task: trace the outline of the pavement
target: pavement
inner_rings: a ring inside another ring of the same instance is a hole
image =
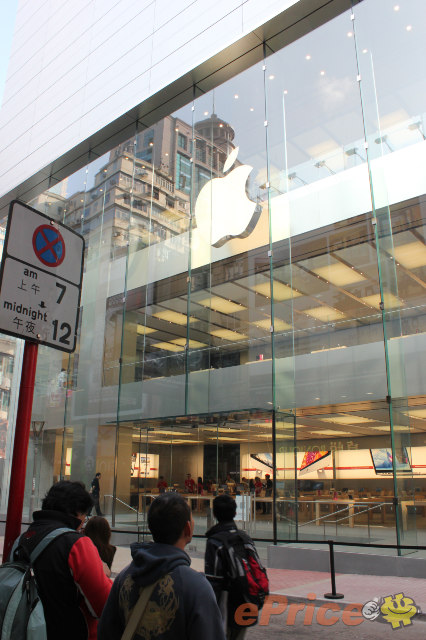
[[[367,602],[403,593],[405,597],[413,600],[419,612],[418,618],[426,622],[426,579],[400,577],[396,576],[380,576],[336,573],[335,581],[336,585],[336,592],[343,595],[343,599],[335,600],[343,610],[348,605],[359,604],[363,605]],[[270,585],[270,594],[278,595],[287,597],[288,602],[316,602],[316,606],[332,601],[323,595],[332,591],[331,579],[329,572],[267,568]],[[119,546],[112,567],[113,577],[130,562],[130,556],[129,547]],[[192,568],[203,573],[204,567],[204,561],[200,554],[193,555],[189,549]]]
[[[335,581],[337,592],[343,595],[343,599],[333,600],[324,597],[333,590],[329,572],[267,568],[271,595],[285,596],[288,602],[306,603],[314,601],[316,608],[326,603],[337,603],[342,610],[349,605],[361,605],[374,600],[379,601],[387,597],[403,593],[405,598],[411,599],[416,606],[418,611],[416,618],[421,622],[426,622],[426,579],[402,577],[336,573]],[[112,568],[112,579],[131,561],[129,545],[118,545]],[[204,572],[203,546],[190,546],[186,549],[191,557],[191,567],[198,571]],[[265,565],[266,563],[266,549],[259,546],[258,550]],[[3,536],[0,536],[0,548],[3,548]]]

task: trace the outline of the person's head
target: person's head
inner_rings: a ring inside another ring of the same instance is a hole
[[[202,482],[202,477],[198,477],[197,483],[198,482],[200,484],[202,484],[203,480]]]
[[[228,522],[233,520],[236,514],[236,503],[234,499],[228,494],[222,494],[214,498],[213,503],[213,513],[218,522]]]
[[[187,479],[190,479],[191,477],[191,473],[187,473],[186,476],[187,474]]]
[[[182,496],[176,493],[164,493],[156,497],[151,504],[148,514],[148,526],[153,538],[154,542],[178,546],[183,549],[191,540],[193,531],[194,523],[189,505]]]
[[[98,478],[100,478],[101,477],[101,473],[99,472],[97,472],[95,477]]]
[[[108,522],[104,517],[98,516],[90,517],[84,529],[84,534],[91,538],[96,545],[96,546],[101,545],[109,544],[111,536],[111,531],[110,526]]]
[[[78,518],[83,522],[89,510],[93,507],[93,502],[91,496],[86,490],[83,483],[76,481],[67,481],[63,480],[56,483],[50,488],[42,502],[42,510],[48,510],[59,511]]]
[[[159,478],[159,480],[164,480],[164,476],[162,475],[160,475]]]
[[[265,474],[265,479],[269,479],[270,478],[270,474]]]

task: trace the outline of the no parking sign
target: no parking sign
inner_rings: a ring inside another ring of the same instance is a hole
[[[11,202],[0,274],[0,331],[24,339],[47,345],[68,352],[75,350],[82,281],[84,242],[82,237],[71,229],[28,206],[18,201]]]

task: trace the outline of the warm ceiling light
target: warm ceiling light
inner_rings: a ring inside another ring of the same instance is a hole
[[[174,435],[183,436],[190,434],[192,434],[192,432],[185,432],[169,430],[157,429],[152,430],[148,433],[155,435],[157,437],[160,435],[171,435],[176,436]]]
[[[410,409],[407,411],[403,411],[404,414],[414,418],[425,419],[426,419],[426,409]]]
[[[394,247],[394,251],[393,251],[395,259],[401,264],[408,269],[414,269],[419,267],[426,266],[426,246],[421,242],[417,240],[409,243]]]
[[[280,319],[275,318],[274,323],[274,331],[282,331],[287,330],[292,328],[293,326]],[[271,326],[271,322],[270,318],[266,318],[258,321],[251,322],[250,324],[254,325],[259,328],[269,331]]]
[[[273,283],[273,294],[274,300],[278,302],[301,296],[302,294],[297,291],[289,286],[282,283],[274,280]],[[269,298],[271,297],[271,289],[269,280],[252,286],[250,288],[255,291]]]
[[[399,5],[396,5],[393,7],[394,11],[399,11],[400,7]]]
[[[188,444],[186,443],[195,444],[201,444],[201,441],[192,439],[187,439],[177,440],[178,439],[172,441],[173,446],[174,445],[179,444]]]
[[[210,334],[215,337],[230,341],[239,341],[248,339],[248,335],[238,333],[227,329],[220,329],[216,330],[210,331]]]
[[[214,432],[218,431],[219,432],[228,433],[233,432],[239,435],[241,434],[242,430],[236,427],[235,428],[225,427],[200,427],[200,429],[204,432]],[[248,430],[244,430],[245,433]]]
[[[208,440],[213,440],[226,441],[239,442],[239,438],[237,436],[233,438],[231,437],[226,437],[220,436],[222,437],[214,438],[208,438]]]
[[[158,342],[160,343],[155,343],[150,346],[155,347],[164,350],[174,352],[181,352],[185,349],[184,348],[177,345],[166,342]]]
[[[303,310],[304,313],[316,319],[323,321],[330,321],[340,319],[345,317],[343,313],[331,307],[325,305],[323,306],[317,307]]]
[[[409,32],[412,30],[412,25],[407,25],[406,27],[406,31]]]
[[[205,111],[204,114],[204,116],[208,116],[208,111]]]
[[[332,284],[341,287],[351,284],[360,282],[366,280],[366,278],[353,269],[343,264],[337,263],[314,269],[311,270],[318,275]]]
[[[401,306],[401,301],[392,294],[390,293],[384,292],[383,297],[384,297],[385,309],[389,308],[393,308]],[[366,304],[379,310],[381,301],[380,294],[375,294],[369,296],[361,297],[360,300]]]
[[[252,113],[254,110],[254,108],[251,107],[250,110]]]
[[[147,335],[149,334],[157,331],[157,329],[155,329],[142,325],[138,324],[137,327],[137,333],[143,335]]]
[[[340,416],[336,416],[324,418],[318,418],[319,421],[324,422],[329,422],[337,424],[346,425],[353,425],[369,423],[377,422],[378,421],[370,418],[362,417],[354,415],[344,415]]]
[[[175,311],[169,310],[165,310],[153,314],[152,313],[153,317],[176,324],[181,325],[187,325],[187,315],[179,313]],[[190,317],[189,320],[190,323],[197,320],[194,318]]]
[[[347,32],[347,37],[351,37],[353,36],[353,32],[352,31],[348,31],[350,32]]]
[[[189,348],[195,348],[204,347],[207,345],[204,343],[202,343],[198,341],[189,339],[191,340],[187,341],[189,342]],[[180,338],[169,341],[172,343],[180,346],[184,346],[187,342],[186,338]]]
[[[315,437],[316,435],[329,436],[346,436],[350,435],[349,433],[344,431],[324,430],[312,430],[312,436]]]
[[[410,427],[406,425],[407,426],[399,425],[394,425],[393,430],[394,431],[404,431],[408,432],[410,431]],[[390,432],[390,426],[388,425],[386,426],[373,427],[374,430],[381,431],[385,431]]]
[[[275,75],[271,74],[272,75],[269,75],[268,79],[271,80],[275,79]]]
[[[238,93],[237,95],[236,93],[234,96],[234,99],[238,99],[239,97]]]
[[[321,70],[320,73],[321,76],[324,76],[325,75],[325,71],[323,70]]]
[[[248,309],[244,306],[225,299],[218,296],[213,296],[210,298],[206,298],[195,302],[203,306],[225,314],[229,314],[238,312]]]
[[[311,61],[311,55],[309,54],[308,53],[305,57],[305,59],[309,61],[310,59]]]

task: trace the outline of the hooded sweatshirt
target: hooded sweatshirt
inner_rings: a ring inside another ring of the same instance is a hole
[[[98,640],[120,640],[133,609],[144,587],[151,585],[160,580],[153,592],[133,640],[225,640],[223,624],[213,591],[204,575],[190,568],[190,559],[186,552],[172,545],[150,542],[152,543],[133,543],[131,547],[132,563],[119,574],[115,581],[98,625]]]

